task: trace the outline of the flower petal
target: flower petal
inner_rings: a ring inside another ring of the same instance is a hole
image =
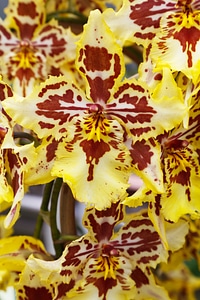
[[[1,270],[5,270],[7,273],[7,284],[14,286],[18,282],[19,278],[19,274],[26,265],[26,260],[28,259],[29,255],[34,254],[36,257],[50,260],[51,256],[47,253],[41,241],[38,240],[32,237],[26,236],[19,236],[15,237],[11,237],[5,238],[0,239],[0,260]],[[0,279],[0,287],[2,283]]]
[[[46,139],[43,139],[41,144],[35,149],[35,153],[36,153],[34,161],[34,165],[30,166],[26,171],[24,175],[24,182],[25,186],[30,186],[40,184],[44,184],[53,180],[56,177],[53,177],[51,173],[54,162],[56,157],[55,153],[58,145],[58,141],[56,141],[54,137],[50,137]]]
[[[117,44],[116,39],[110,29],[104,21],[101,13],[97,10],[91,12],[87,25],[85,25],[83,34],[78,44],[77,68],[83,73],[86,78],[87,82],[86,91],[87,96],[93,100],[93,102],[106,103],[109,101],[118,82],[120,82],[125,72],[123,57],[121,47]]]
[[[187,14],[184,11],[179,13],[174,14],[170,13],[166,14],[161,18],[160,25],[160,29],[153,41],[152,45],[153,45],[150,56],[156,63],[158,67],[168,66],[175,71],[181,71],[195,83],[199,75],[198,76],[198,72],[200,65],[199,58],[198,54],[200,50],[200,39],[199,10],[195,11],[190,10]],[[187,4],[186,7],[187,10]]]
[[[24,196],[24,174],[34,162],[34,158],[36,154],[34,148],[33,144],[28,144],[18,149],[18,151],[11,149],[5,149],[4,152],[5,168],[10,177],[10,184],[12,188],[13,192],[13,202],[9,212],[8,213],[5,220],[5,226],[8,228],[12,227],[16,221],[18,219],[21,205],[21,201]]]
[[[45,17],[44,10],[45,12],[44,3],[42,0],[35,0],[37,1],[29,0],[21,1],[9,0],[9,4],[5,10],[6,16],[6,21],[5,19],[6,27],[9,28],[13,28],[17,33],[17,37],[20,39],[31,39],[34,37],[35,31],[38,26],[38,24],[41,24],[45,22]]]
[[[3,101],[2,105],[6,110],[9,115],[11,115],[14,120],[21,125],[26,128],[34,130],[37,134],[39,138],[47,137],[53,135],[57,141],[65,134],[68,120],[79,114],[86,109],[86,104],[85,95],[72,84],[67,82],[65,76],[60,76],[58,77],[50,77],[44,82],[34,88],[33,93],[24,99],[20,98],[16,95]]]
[[[115,116],[119,121],[123,121],[126,125],[133,137],[133,142],[135,138],[140,140],[144,138],[155,137],[166,130],[172,129],[176,125],[180,123],[187,112],[187,108],[183,101],[183,97],[180,88],[178,88],[170,69],[164,68],[159,81],[155,79],[157,83],[155,87],[149,86],[139,79],[137,80],[133,78],[126,80],[118,86],[118,89],[113,96],[115,100],[108,104],[107,110]]]
[[[159,22],[162,15],[166,12],[173,10],[177,10],[175,1],[163,0],[150,0],[152,1],[144,0],[124,0],[123,5],[119,11],[115,12],[111,9],[104,12],[104,16],[106,21],[114,32],[117,37],[121,40],[123,45],[126,41],[131,42],[135,42],[144,46],[147,47],[149,43],[153,40],[156,34],[159,30]],[[123,26],[120,25],[123,24]]]
[[[86,203],[94,204],[96,208],[101,209],[110,206],[111,202],[116,201],[121,198],[125,197],[127,188],[129,187],[128,181],[130,173],[130,165],[131,161],[128,150],[122,142],[123,138],[122,136],[123,130],[115,120],[110,121],[109,128],[110,133],[104,136],[102,134],[100,140],[89,139],[81,129],[80,124],[77,128],[77,133],[70,130],[70,137],[72,134],[73,138],[71,141],[67,138],[60,143],[56,152],[56,159],[52,171],[52,175],[55,176],[62,177],[64,181],[68,183],[71,188],[75,198]]]

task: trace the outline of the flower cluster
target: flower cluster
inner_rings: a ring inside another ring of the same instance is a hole
[[[0,227],[0,289],[13,285],[18,300],[45,299],[89,299],[144,300],[195,299],[195,294],[200,288],[200,279],[191,272],[188,261],[193,260],[200,266],[199,248],[200,244],[199,224],[200,216],[200,70],[200,2],[196,0],[130,0],[117,1],[93,0],[81,1],[9,0],[5,19],[0,21],[0,97],[1,103],[0,146],[0,212],[4,215]],[[12,236],[12,230],[20,215],[21,201],[30,186],[44,184],[44,194],[34,236]],[[44,220],[50,224],[55,253],[49,254],[40,240],[41,225]],[[75,206],[79,202],[84,203],[83,225],[87,233],[77,236],[74,214]],[[57,217],[58,199],[61,207],[60,217],[61,229],[57,228]],[[131,179],[140,178],[141,184],[137,189]]]

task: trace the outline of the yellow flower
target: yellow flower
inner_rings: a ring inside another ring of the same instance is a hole
[[[135,170],[144,176],[154,190],[162,191],[162,177],[159,164],[156,168],[152,166],[158,155],[157,146],[151,143],[151,137],[156,136],[172,128],[181,121],[185,113],[185,108],[180,91],[177,87],[169,69],[165,68],[163,76],[157,83],[157,87],[153,90],[146,84],[135,79],[124,79],[125,70],[122,51],[115,37],[106,24],[101,13],[95,9],[91,14],[77,47],[77,67],[85,82],[85,90],[82,90],[64,76],[56,77],[51,77],[39,86],[35,87],[34,92],[24,99],[16,97],[5,100],[2,105],[17,123],[36,132],[40,139],[52,136],[59,142],[52,171],[52,176],[62,177],[70,186],[76,199],[89,203],[94,203],[94,193],[95,195],[95,206],[100,209],[107,207],[115,200],[122,199],[127,195],[128,181],[130,173]]]
[[[153,208],[159,210],[167,220],[177,222],[179,218],[187,214],[193,215],[191,216],[199,219],[200,213],[200,208],[199,197],[200,189],[199,185],[200,175],[199,163],[200,159],[200,146],[199,139],[200,135],[199,100],[199,86],[193,86],[193,91],[188,92],[189,96],[187,100],[190,109],[188,113],[188,120],[168,131],[158,136],[155,142],[160,149],[160,155],[161,167],[163,174],[164,189],[162,193],[156,193],[147,187],[145,191],[146,196],[142,195],[144,201],[152,202]],[[138,192],[132,196],[126,199],[125,203],[129,205],[134,205],[135,198],[137,200]],[[190,87],[190,81],[187,81],[189,85]]]
[[[175,71],[181,71],[195,83],[196,83],[199,76],[199,72],[200,62],[199,58],[200,42],[200,27],[199,23],[200,5],[198,0],[181,1],[175,0],[154,0],[150,1],[146,0],[124,0],[122,8],[117,12],[111,9],[104,12],[104,16],[106,21],[120,41],[122,45],[129,43],[136,43],[145,47],[144,52],[146,58],[150,57],[157,67],[168,67]]]
[[[3,79],[8,83],[12,84],[14,91],[24,96],[30,93],[35,83],[45,80],[49,74],[54,74],[54,69],[58,69],[55,74],[63,72],[59,68],[65,63],[74,60],[75,44],[76,37],[69,30],[65,30],[53,20],[45,24],[45,8],[43,0],[38,0],[34,1],[28,0],[23,1],[17,0],[9,0],[9,3],[5,11],[6,13],[6,18],[4,21],[0,20],[0,54],[1,62],[0,71],[3,75]]]
[[[200,60],[198,55],[200,48],[200,23],[199,25],[200,6],[199,1],[195,0],[188,1],[177,1],[176,5],[174,10],[170,11],[162,16],[160,20],[160,28],[152,42],[152,47],[150,55],[153,61],[155,61],[157,66],[166,66],[170,67],[174,71],[180,71],[182,72],[195,83],[196,83],[199,76]]]
[[[109,209],[100,211],[90,208],[86,209],[83,222],[88,231],[85,235],[68,245],[60,258],[52,262],[47,262],[31,257],[27,260],[26,266],[22,273],[20,280],[16,287],[18,297],[24,299],[27,297],[35,299],[42,296],[46,299],[115,299],[119,300],[124,299],[152,299],[167,300],[169,299],[165,290],[156,285],[150,267],[155,268],[160,261],[166,261],[168,255],[157,232],[155,230],[145,211],[128,215],[125,214],[125,207],[118,203],[113,204]]]

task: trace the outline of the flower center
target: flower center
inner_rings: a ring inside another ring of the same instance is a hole
[[[119,261],[118,259],[119,255],[119,251],[112,246],[113,245],[103,244],[102,247],[101,251],[101,255],[98,257],[97,270],[103,271],[104,273],[104,280],[105,280],[109,277],[113,277],[111,278],[116,279],[115,271],[118,269],[119,265]]]
[[[92,140],[91,139],[99,141],[100,141],[103,134],[105,137],[110,130],[110,122],[105,116],[103,112],[103,108],[101,105],[97,104],[90,104],[87,112],[90,113],[84,119],[84,128],[88,136],[88,140]]]
[[[12,58],[12,62],[17,63],[18,63],[19,67],[24,68],[22,69],[32,68],[30,67],[38,61],[38,60],[35,55],[35,51],[34,50],[31,46],[29,41],[23,40],[25,41],[21,41],[17,48],[15,50],[15,54]]]
[[[186,140],[172,139],[170,140],[171,139],[167,140],[164,144],[164,145],[166,149],[170,149],[177,150],[182,149],[188,146],[189,142]]]
[[[178,0],[177,5],[177,7],[179,7],[183,9],[183,12],[187,14],[188,13],[192,11],[191,4],[192,0]]]
[[[179,139],[180,135],[177,135],[172,137],[166,138],[164,138],[162,142],[162,157],[165,158],[169,155],[168,154],[176,155],[180,156],[182,150],[183,151],[189,144],[189,142],[185,139]]]

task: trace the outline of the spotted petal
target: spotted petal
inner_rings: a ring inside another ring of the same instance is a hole
[[[93,102],[103,103],[107,103],[116,89],[117,84],[120,82],[125,73],[123,57],[121,47],[117,44],[116,39],[114,35],[103,19],[102,16],[98,10],[96,10],[91,12],[89,20],[87,24],[85,25],[83,34],[78,44],[77,66],[80,71],[86,78],[86,92],[87,96],[93,100]]]
[[[33,1],[31,0],[27,0],[23,1],[19,0],[15,1],[16,0],[9,0],[9,3],[5,10],[6,16],[6,20],[5,20],[7,28],[13,28],[17,33],[18,38],[23,40],[24,39],[31,39],[34,37],[35,31],[39,23],[40,24],[41,24],[45,22],[44,6],[44,1],[40,0]]]
[[[14,142],[12,129],[10,125],[12,122],[8,117],[2,108],[0,116],[0,140],[1,148],[0,167],[1,187],[0,212],[10,207],[10,210],[7,216],[5,221],[6,227],[12,226],[15,222],[19,215],[20,203],[24,195],[24,174],[30,166],[34,164],[35,153],[33,144],[26,145],[22,146],[16,146],[15,142]],[[12,96],[12,90],[2,80],[0,83],[0,98],[3,102],[7,96]]]
[[[0,144],[1,148],[0,156],[0,183],[1,181],[0,188],[0,212],[1,212],[6,209],[12,204],[13,198],[13,190],[6,177],[7,173],[5,166],[5,159],[4,155],[5,151],[1,149],[5,144],[9,144],[13,142],[11,129],[10,128],[8,124],[8,121],[3,114],[1,114],[0,131]]]
[[[135,42],[144,46],[147,47],[150,42],[152,41],[156,34],[159,30],[159,22],[162,15],[166,12],[173,10],[177,10],[175,1],[163,0],[150,0],[152,1],[144,0],[124,0],[122,8],[117,12],[115,12],[111,9],[104,12],[104,16],[106,21],[115,33],[117,37],[121,40],[122,44],[126,42]],[[123,24],[123,26],[120,25]]]
[[[185,10],[183,7],[183,11],[175,13],[171,13],[166,14],[161,18],[160,25],[160,29],[153,41],[153,46],[150,55],[153,61],[155,61],[158,66],[169,66],[172,70],[177,71],[181,71],[187,76],[195,82],[199,76],[199,71],[200,63],[198,54],[200,50],[200,29],[199,20],[200,4],[197,10],[193,10],[191,4],[185,4]]]
[[[34,150],[33,144],[27,144],[17,151],[12,149],[5,149],[3,155],[4,156],[5,168],[10,177],[10,181],[9,183],[13,191],[13,198],[6,200],[10,202],[13,201],[10,209],[5,220],[5,226],[9,228],[14,225],[19,216],[21,205],[21,201],[24,196],[24,174],[34,163],[34,158],[36,154]]]
[[[160,22],[162,17],[165,18],[165,15],[176,14],[184,11],[195,10],[200,10],[199,0],[188,1],[158,0],[145,1],[141,0],[124,0],[121,9],[117,12],[111,9],[106,10],[104,13],[104,17],[107,23],[111,28],[114,32],[116,36],[120,39],[123,45],[128,41],[129,43],[135,42],[140,45],[143,45],[146,49],[154,40],[155,36],[159,33],[160,29]]]
[[[29,187],[29,186],[48,183],[49,182],[56,178],[54,177],[53,177],[51,173],[54,162],[56,157],[55,152],[57,148],[58,144],[58,140],[57,142],[54,137],[50,137],[46,139],[43,139],[41,143],[35,150],[34,164],[33,164],[28,168],[24,174],[24,185]]]
[[[160,162],[161,149],[159,143],[154,139],[150,138],[148,141],[144,139],[140,141],[132,142],[130,149],[130,153],[132,158],[132,162],[134,173],[138,175],[142,179],[143,183],[138,189],[132,196],[127,198],[124,203],[127,205],[134,206],[134,207],[142,205],[144,198],[145,192],[149,191],[149,187],[152,191],[156,191],[161,193],[164,192],[163,178],[163,174]]]
[[[35,87],[33,93],[25,98],[20,99],[16,94],[14,98],[6,99],[2,105],[7,107],[7,112],[12,115],[15,121],[24,127],[35,131],[39,138],[47,137],[51,135],[58,141],[62,136],[66,134],[67,122],[75,116],[81,114],[82,111],[86,110],[87,105],[87,101],[84,101],[85,96],[83,92],[79,90],[71,83],[67,83],[65,76],[61,76],[57,78],[51,77],[39,86]]]
[[[164,67],[160,80],[156,81],[156,86],[152,88],[152,87],[145,84],[145,82],[133,78],[126,80],[118,86],[118,89],[113,96],[114,100],[108,104],[108,109],[119,121],[126,125],[133,137],[133,143],[136,140],[147,139],[150,137],[155,137],[165,130],[169,130],[181,122],[187,111],[187,109],[184,103],[181,91],[177,86],[170,69]]]

